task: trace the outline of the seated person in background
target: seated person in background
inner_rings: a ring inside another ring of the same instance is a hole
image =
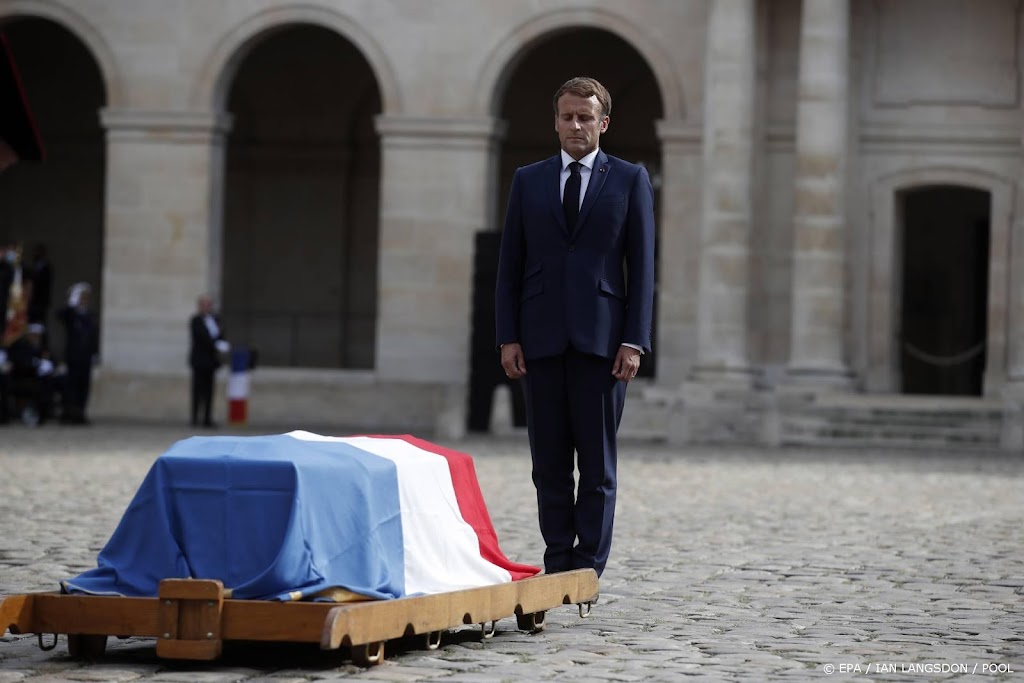
[[[29,325],[25,334],[10,345],[7,352],[10,368],[9,377],[11,398],[23,421],[30,424],[43,424],[49,419],[52,406],[54,366],[43,343],[44,328],[42,324],[34,323]]]

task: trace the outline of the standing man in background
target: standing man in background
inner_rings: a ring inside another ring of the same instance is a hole
[[[214,314],[212,299],[205,294],[197,299],[197,312],[190,320],[191,341],[189,359],[192,372],[191,393],[191,423],[194,427],[200,424],[200,414],[203,427],[212,428],[216,426],[212,420],[212,404],[215,372],[220,365],[220,354],[229,352],[230,346],[224,338],[219,318]]]
[[[578,77],[565,82],[554,95],[555,127],[562,148],[558,156],[517,169],[512,182],[501,245],[496,290],[496,331],[503,369],[510,378],[523,380],[540,528],[546,546],[544,561],[546,573],[586,568],[603,573],[611,546],[617,482],[617,434],[628,382],[636,376],[642,353],[650,351],[653,309],[655,232],[652,185],[645,168],[605,154],[598,146],[610,123],[611,98],[604,86],[592,78]]]
[[[90,423],[85,413],[90,391],[92,368],[99,349],[98,325],[95,314],[91,309],[91,288],[86,282],[78,282],[70,288],[67,305],[58,312],[58,318],[62,321],[65,331],[65,352],[64,359],[67,369],[62,396],[62,407],[61,422],[67,424],[84,425]]]

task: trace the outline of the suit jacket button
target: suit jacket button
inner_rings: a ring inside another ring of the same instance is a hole
[[[573,252],[575,248],[575,246],[574,244],[570,244],[568,248],[569,253],[570,252]]]

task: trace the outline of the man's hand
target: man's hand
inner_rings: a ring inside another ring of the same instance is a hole
[[[613,365],[612,373],[618,380],[628,382],[636,376],[640,366],[640,360],[641,352],[637,349],[626,346],[620,346]]]
[[[522,377],[526,374],[525,362],[520,343],[507,343],[501,346],[501,364],[507,376],[512,379],[518,379]]]

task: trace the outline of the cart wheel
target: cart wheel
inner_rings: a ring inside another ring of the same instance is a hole
[[[490,622],[486,622],[480,623],[481,631],[481,638],[485,640],[493,638],[496,632],[496,621],[492,621]]]
[[[583,603],[578,604],[580,618],[588,618],[590,615],[592,604],[591,602],[587,602]]]
[[[425,641],[426,649],[431,650],[437,650],[441,644],[442,636],[442,631],[433,631],[435,632],[430,632],[425,635]]]
[[[517,615],[517,620],[518,628],[525,631],[536,632],[543,630],[544,626],[545,612],[540,610],[539,612]]]
[[[355,664],[362,667],[369,667],[381,663],[384,659],[384,642],[376,642],[352,646],[352,659]]]
[[[69,655],[73,658],[90,660],[99,659],[104,655],[107,642],[107,635],[79,634],[68,634],[68,649]]]

